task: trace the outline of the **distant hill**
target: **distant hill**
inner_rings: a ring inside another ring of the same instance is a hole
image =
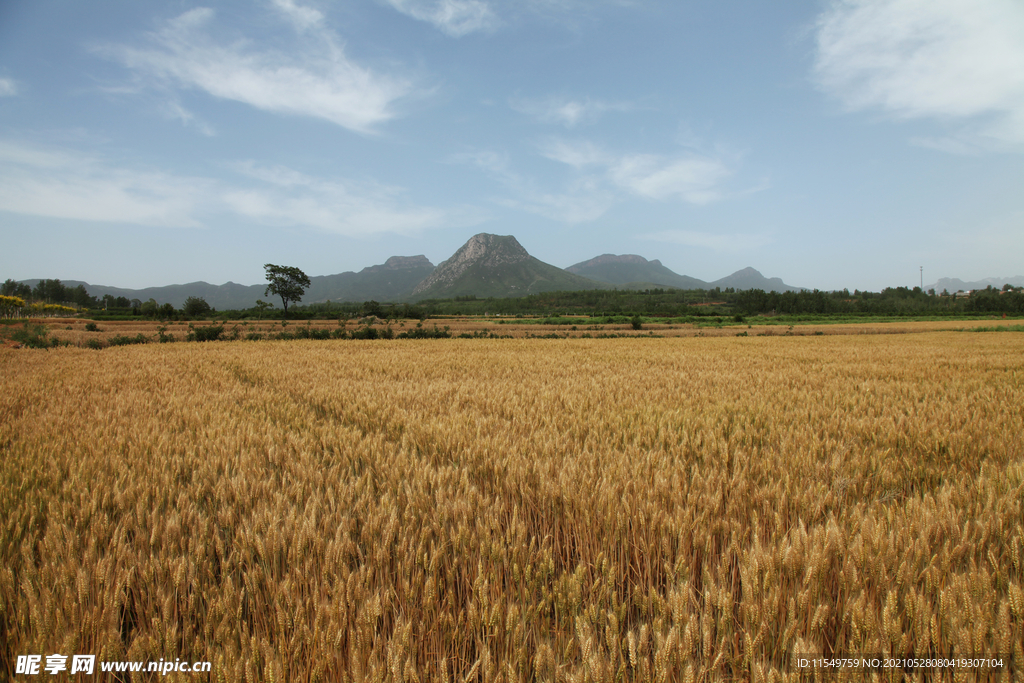
[[[1024,286],[1024,276],[1015,276],[1017,277],[995,278],[988,278],[983,280],[966,282],[956,278],[941,278],[936,283],[925,286],[925,290],[934,289],[938,294],[945,290],[951,293],[955,293],[959,291],[969,291],[977,289],[984,289],[989,286],[1001,290],[1004,285],[1008,284],[1015,287],[1019,287]]]
[[[513,297],[549,291],[570,291],[602,288],[602,283],[573,274],[541,261],[530,255],[513,236],[501,236],[482,233],[472,237],[450,258],[443,262],[422,282],[412,292],[414,299],[443,298],[472,295],[480,297]]]
[[[757,289],[782,293],[789,291],[798,292],[803,289],[786,284],[779,278],[767,278],[753,268],[749,267],[738,271],[728,276],[707,284],[709,288],[719,287],[723,289],[730,287],[739,290]]]
[[[99,298],[109,294],[114,297],[124,297],[130,300],[137,299],[144,302],[152,298],[160,304],[169,303],[179,309],[189,297],[199,297],[204,299],[214,308],[220,310],[239,309],[252,307],[258,299],[270,299],[264,296],[265,284],[246,286],[231,282],[220,285],[214,285],[201,281],[184,284],[138,289],[130,289],[91,284],[73,280],[61,280],[65,286],[76,287],[80,284],[84,286],[89,295]],[[26,280],[31,286],[35,286],[38,280]]]
[[[409,257],[395,256],[388,259],[384,264],[367,267],[357,273],[351,271],[334,275],[310,277],[311,284],[302,300],[303,303],[317,303],[330,300],[335,302],[348,301],[360,302],[372,300],[387,302],[407,300],[415,287],[435,270],[435,266],[423,255]]]
[[[700,289],[707,288],[707,283],[699,279],[677,274],[663,265],[657,260],[649,261],[643,257],[631,254],[623,255],[605,254],[583,262],[575,264],[565,269],[568,272],[599,281],[617,285],[628,285],[636,283],[649,283],[653,285],[683,289]]]
[[[364,268],[360,271],[310,277],[311,284],[302,299],[301,304],[332,302],[402,302],[462,296],[493,297],[514,297],[543,292],[603,289],[650,289],[654,288],[711,289],[715,287],[785,292],[801,290],[786,284],[779,278],[766,278],[754,268],[747,268],[710,283],[674,272],[657,261],[632,254],[622,255],[605,254],[563,269],[543,262],[530,255],[514,237],[482,233],[472,237],[451,257],[436,267],[423,255],[390,257],[385,263]],[[66,280],[63,284],[72,288],[83,285],[89,294],[98,298],[108,295],[146,301],[152,298],[159,304],[169,303],[180,309],[188,297],[201,297],[217,310],[245,309],[253,307],[258,298],[279,305],[273,296],[265,295],[266,283],[247,286],[230,282],[220,285],[198,282],[133,290]],[[965,283],[958,280],[941,280],[935,287],[939,292],[944,287],[951,291],[982,288],[988,284],[1001,287],[1004,280],[996,278],[982,283]],[[1024,285],[1024,277],[1005,279],[1008,284]],[[24,280],[33,288],[39,280]]]
[[[373,299],[381,302],[407,300],[415,286],[433,272],[434,266],[424,255],[410,257],[392,256],[384,264],[367,267],[358,272],[347,272],[331,275],[310,277],[311,285],[306,291],[301,303],[318,303],[328,301],[342,302],[346,301],[361,302]],[[216,310],[226,310],[251,308],[259,298],[279,306],[281,302],[271,295],[265,295],[266,283],[248,286],[229,282],[222,285],[215,285],[200,281],[186,284],[146,288],[137,290],[97,285],[69,280],[62,283],[73,288],[82,283],[90,295],[100,298],[106,295],[146,301],[152,298],[160,304],[170,303],[179,309],[189,297],[202,297]],[[34,287],[38,279],[24,281]]]
[[[758,289],[781,292],[802,290],[801,288],[787,285],[779,278],[767,278],[753,268],[747,268],[710,283],[688,276],[678,274],[664,266],[657,260],[650,260],[634,254],[620,255],[605,254],[569,267],[566,271],[603,282],[633,288],[641,284],[686,289],[712,289],[716,287],[742,289]]]

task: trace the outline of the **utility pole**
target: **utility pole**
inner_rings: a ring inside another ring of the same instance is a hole
[[[923,266],[920,266],[920,280],[921,284],[920,286],[923,293],[923,287]]]

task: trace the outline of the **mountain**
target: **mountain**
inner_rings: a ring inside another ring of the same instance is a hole
[[[493,297],[513,297],[542,292],[602,289],[646,289],[658,287],[685,289],[710,289],[715,287],[772,291],[801,291],[777,278],[766,278],[751,267],[710,283],[673,272],[658,261],[631,254],[623,255],[605,254],[574,265],[564,270],[543,262],[530,255],[514,237],[482,233],[472,237],[451,257],[436,267],[423,255],[390,257],[385,263],[364,268],[360,271],[313,277],[301,303],[378,301],[383,303],[462,296]],[[108,295],[146,301],[152,298],[159,304],[169,303],[180,309],[188,297],[201,297],[217,310],[250,309],[259,298],[277,304],[273,297],[265,294],[266,283],[248,286],[230,282],[220,285],[199,282],[134,290],[66,280],[62,284],[72,288],[83,285],[89,294],[98,298]],[[986,284],[1001,287],[1004,280],[996,278],[980,283],[964,283],[958,280],[942,280],[933,287],[951,290],[983,288]],[[1024,277],[1006,279],[1009,284],[1024,285]],[[33,288],[39,280],[24,280]]]
[[[416,285],[429,276],[435,269],[434,265],[423,255],[409,257],[393,256],[383,264],[367,267],[356,273],[351,271],[334,275],[310,277],[311,285],[303,299],[303,303],[317,303],[327,301],[350,301],[361,302],[371,300],[383,302],[399,301],[408,299]]]
[[[339,302],[348,301],[361,302],[373,299],[381,302],[407,300],[415,286],[433,272],[434,266],[424,255],[408,257],[393,256],[383,264],[367,267],[357,273],[352,271],[331,275],[310,277],[311,284],[302,299],[303,304],[331,301]],[[279,306],[281,302],[271,295],[265,295],[266,283],[248,286],[229,282],[219,286],[200,281],[186,284],[147,288],[136,290],[98,285],[69,280],[62,281],[65,286],[75,287],[82,283],[90,295],[101,298],[105,295],[145,301],[151,298],[160,304],[169,303],[180,309],[188,297],[201,297],[217,310],[243,309],[252,307],[259,298]],[[39,280],[27,280],[29,286],[34,286]]]
[[[1001,290],[1003,286],[1007,284],[1017,287],[1024,286],[1024,276],[1015,276],[1017,277],[997,278],[988,278],[983,280],[977,281],[966,282],[956,278],[941,278],[936,283],[925,286],[925,290],[934,289],[938,294],[945,290],[951,293],[955,293],[959,291],[971,291],[977,289],[984,289],[989,286]]]
[[[644,283],[682,289],[712,289],[716,287],[742,289],[758,289],[781,292],[792,291],[800,291],[802,289],[785,284],[780,278],[766,278],[754,268],[745,268],[730,275],[710,283],[691,277],[677,274],[663,265],[657,260],[649,261],[643,257],[631,254],[623,255],[605,254],[569,267],[567,271],[599,281],[617,285],[633,285]]]
[[[471,295],[481,297],[512,297],[548,291],[566,291],[602,288],[602,283],[570,273],[541,261],[530,255],[513,236],[501,236],[481,233],[472,237],[450,258],[443,262],[411,292],[415,300],[430,298],[448,298]]]
[[[152,298],[160,304],[170,303],[179,309],[188,297],[199,297],[204,299],[214,308],[220,310],[238,309],[252,307],[257,299],[264,298],[265,284],[246,286],[231,282],[220,285],[214,285],[201,281],[184,284],[145,288],[139,290],[97,285],[71,280],[61,280],[66,287],[76,287],[80,284],[84,286],[89,295],[99,298],[109,294],[114,297],[124,297],[128,299],[137,299],[144,302]],[[28,280],[32,287],[39,280]]]
[[[779,278],[766,278],[758,271],[751,267],[747,267],[728,276],[707,284],[709,288],[719,287],[723,289],[730,287],[739,290],[760,289],[767,292],[772,291],[783,293],[788,291],[799,292],[802,288],[787,285]]]
[[[604,254],[589,260],[572,265],[566,271],[599,281],[617,285],[636,283],[649,283],[660,286],[682,289],[700,289],[707,288],[707,282],[687,276],[679,275],[661,264],[657,259],[649,261],[643,257],[631,254],[623,255]]]

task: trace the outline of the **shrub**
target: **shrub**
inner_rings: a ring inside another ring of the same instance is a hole
[[[449,326],[439,329],[436,324],[430,330],[423,328],[422,323],[418,323],[416,327],[410,330],[398,334],[398,339],[426,339],[451,338],[452,335]]]
[[[48,330],[45,325],[37,324],[35,325],[25,322],[22,327],[13,331],[10,335],[11,340],[29,348],[47,348],[58,345],[59,342],[55,339],[51,340],[48,337]]]
[[[189,341],[199,341],[199,342],[219,340],[224,330],[222,325],[212,326],[214,325],[207,325],[198,327],[191,327],[187,339]]]
[[[91,338],[86,342],[85,346],[90,349],[99,350],[104,348],[102,343],[99,339]]]
[[[149,341],[147,337],[141,333],[140,333],[133,337],[125,335],[118,335],[111,338],[107,341],[109,346],[121,346],[137,344],[144,344]]]
[[[631,325],[633,330],[642,330],[642,320],[638,314],[631,319]]]
[[[351,339],[377,339],[379,335],[377,329],[368,325],[360,329],[354,330],[351,334]]]

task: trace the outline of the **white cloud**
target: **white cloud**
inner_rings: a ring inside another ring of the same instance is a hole
[[[558,23],[576,24],[583,19],[593,19],[604,6],[625,7],[638,4],[633,0],[383,0],[377,0],[414,19],[430,23],[449,36],[460,37],[476,32],[492,31],[503,25],[517,23],[526,15]]]
[[[709,249],[716,251],[738,251],[760,248],[772,243],[773,239],[769,235],[752,233],[744,234],[739,233],[723,234],[709,232],[685,230],[668,230],[640,235],[641,239]]]
[[[490,150],[477,150],[470,152],[457,153],[449,156],[448,161],[452,163],[473,165],[483,169],[494,175],[509,179],[516,177],[511,173],[508,157]]]
[[[541,146],[541,154],[548,158],[574,167],[578,169],[593,166],[603,167],[608,181],[618,188],[648,199],[667,199],[675,196],[693,204],[705,204],[720,198],[721,194],[717,189],[721,182],[731,174],[729,167],[722,160],[693,154],[675,157],[649,154],[614,155],[589,142],[581,141],[550,140]]]
[[[676,157],[653,155],[615,155],[588,141],[573,141],[550,139],[540,145],[539,151],[542,156],[572,167],[577,173],[561,192],[553,192],[545,185],[542,189],[535,181],[512,170],[508,157],[491,151],[478,151],[450,156],[450,162],[472,164],[485,170],[510,190],[513,196],[495,200],[498,204],[527,211],[559,221],[572,224],[593,221],[630,196],[651,200],[681,199],[691,204],[705,204],[721,198],[720,183],[732,173],[724,161],[695,155]]]
[[[272,0],[273,4],[289,19],[300,32],[304,32],[316,27],[322,25],[324,17],[321,12],[312,8],[304,7],[295,4],[294,0]]]
[[[178,176],[151,170],[130,170],[113,167],[87,155],[59,150],[48,150],[0,140],[0,210],[32,215],[81,220],[129,223],[147,226],[199,226],[194,214],[211,191],[211,183],[203,179]]]
[[[628,111],[632,109],[632,105],[625,103],[612,103],[587,99],[579,100],[564,98],[553,97],[543,100],[532,100],[528,99],[511,101],[511,105],[513,109],[534,118],[543,123],[563,125],[568,128],[572,128],[581,123],[593,121],[603,113],[609,111]]]
[[[197,129],[204,135],[211,137],[215,135],[214,129],[204,121],[197,117],[190,111],[185,108],[177,101],[173,100],[164,103],[162,110],[168,118],[181,121],[183,125],[189,126],[193,126]]]
[[[879,109],[903,119],[928,118],[962,122],[968,135],[1002,144],[1024,144],[1024,4],[1017,0],[836,0],[817,20],[815,75],[820,88],[842,100],[850,109]]]
[[[452,163],[463,163],[476,166],[486,171],[514,193],[514,197],[504,197],[493,200],[500,205],[526,211],[558,221],[573,224],[595,220],[608,211],[615,202],[613,194],[596,179],[591,177],[583,177],[570,184],[564,192],[552,192],[538,188],[535,182],[511,170],[508,157],[488,150],[483,150],[452,155],[449,159]]]
[[[157,170],[124,167],[95,156],[72,151],[44,148],[0,140],[0,211],[55,218],[163,227],[204,227],[214,215],[232,214],[267,224],[306,227],[352,236],[386,233],[404,234],[430,228],[473,225],[481,218],[470,208],[443,209],[416,205],[402,199],[403,190],[370,182],[315,178],[287,168],[262,166],[249,162],[232,165],[242,182],[184,176]]]
[[[616,203],[613,195],[589,182],[584,182],[575,185],[566,192],[558,193],[543,192],[532,188],[518,198],[501,200],[499,203],[509,207],[527,211],[562,223],[575,224],[596,220],[606,213]]]
[[[402,189],[363,181],[315,178],[285,167],[260,165],[252,161],[234,165],[235,170],[248,177],[262,182],[259,186],[227,191],[223,198],[233,212],[270,224],[312,226],[328,232],[352,236],[382,233],[408,234],[431,228],[473,224],[479,219],[471,209],[444,210],[432,207],[413,206],[401,200]]]
[[[721,161],[693,156],[679,159],[671,159],[655,155],[643,154],[623,157],[610,170],[610,174],[615,183],[640,196],[653,199],[666,199],[675,195],[690,203],[703,204],[715,201],[721,195],[715,188],[730,172]]]
[[[613,160],[609,154],[592,143],[585,141],[570,141],[559,139],[552,139],[547,141],[540,146],[540,154],[549,159],[578,168],[593,165],[613,163]]]
[[[384,0],[394,9],[413,18],[430,23],[443,32],[452,37],[460,37],[478,31],[491,30],[499,24],[498,16],[487,2],[480,0]]]
[[[14,81],[8,78],[0,78],[0,97],[7,96],[13,96],[17,94],[17,88]]]
[[[155,85],[200,89],[217,98],[238,101],[269,112],[320,118],[358,132],[371,132],[375,126],[394,117],[393,104],[411,93],[412,85],[405,80],[377,74],[352,62],[328,31],[320,29],[319,41],[303,41],[303,47],[287,53],[258,49],[246,42],[218,43],[205,31],[215,13],[209,8],[198,8],[186,12],[155,33],[148,35],[141,48],[123,45],[102,47],[99,51],[119,61]],[[276,4],[294,22],[308,31],[319,26],[322,19],[317,12],[299,7],[289,0],[278,0]]]

